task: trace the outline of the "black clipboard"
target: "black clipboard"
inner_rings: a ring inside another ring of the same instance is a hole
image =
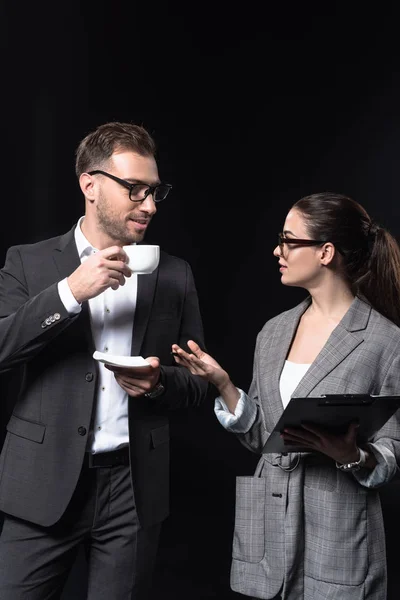
[[[276,424],[263,448],[262,453],[308,452],[310,449],[301,446],[285,444],[280,434],[286,426],[299,427],[303,421],[326,428],[332,432],[342,433],[346,431],[350,423],[355,421],[359,423],[357,441],[360,445],[367,442],[386,422],[400,407],[400,395],[385,396],[362,394],[339,394],[337,395],[325,395],[318,397],[297,397],[290,400],[281,417]]]

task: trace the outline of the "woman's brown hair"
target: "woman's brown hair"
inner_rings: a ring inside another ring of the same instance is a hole
[[[365,297],[374,308],[400,327],[400,248],[394,237],[384,228],[374,222],[363,207],[351,198],[340,194],[325,192],[304,197],[294,204],[293,208],[302,213],[310,238],[332,242],[342,257],[343,268],[354,293]]]

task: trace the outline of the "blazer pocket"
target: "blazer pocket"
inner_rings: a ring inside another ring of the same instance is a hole
[[[253,563],[257,563],[261,561],[265,553],[265,516],[266,494],[266,480],[262,477],[236,477],[236,484],[235,522],[232,553],[233,559]]]
[[[152,430],[151,433],[151,442],[152,448],[155,448],[164,443],[168,442],[170,438],[169,431],[169,425],[167,424],[163,426]]]
[[[7,431],[13,434],[18,436],[38,443],[42,443],[44,438],[46,427],[44,424],[39,423],[22,419],[14,415],[12,415],[6,427]]]
[[[353,493],[333,492],[304,487],[304,496],[305,560],[304,565],[305,575],[317,580],[340,585],[357,586],[364,582],[368,571],[367,514],[367,498],[365,493]]]

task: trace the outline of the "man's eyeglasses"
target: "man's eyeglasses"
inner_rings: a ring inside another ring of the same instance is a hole
[[[94,170],[87,173],[91,175],[101,174],[113,180],[129,190],[129,199],[133,202],[142,202],[151,194],[155,203],[157,203],[165,199],[173,186],[165,183],[161,183],[154,186],[142,183],[132,183],[101,170]]]
[[[290,245],[297,246],[315,246],[324,244],[326,241],[306,239],[294,238],[290,238],[286,237],[283,233],[278,233],[278,245],[282,253],[284,245],[292,246]]]

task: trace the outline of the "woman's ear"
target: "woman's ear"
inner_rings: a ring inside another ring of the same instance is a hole
[[[327,266],[332,263],[333,260],[336,254],[336,250],[334,245],[330,242],[327,242],[321,247],[320,252],[321,252],[320,259],[322,265]]]

